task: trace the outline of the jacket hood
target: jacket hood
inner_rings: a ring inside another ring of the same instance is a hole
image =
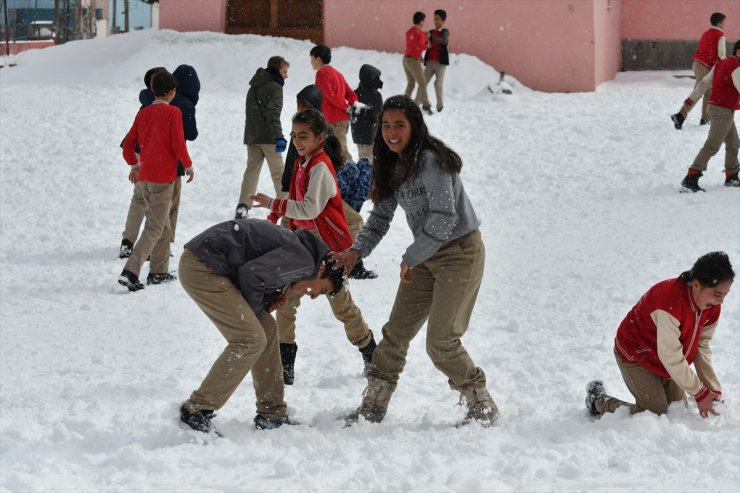
[[[269,71],[264,68],[258,68],[251,80],[250,79],[249,85],[256,88],[262,86],[271,82],[276,84],[278,83],[274,77]]]
[[[199,93],[201,86],[196,70],[192,66],[186,65],[179,65],[173,73],[174,76],[178,81],[177,93],[185,96],[192,101],[195,106],[199,99]]]
[[[319,268],[324,258],[331,250],[321,239],[310,233],[304,230],[299,230],[294,232],[298,238],[314,259],[315,264],[313,274],[314,278],[318,273]]]
[[[321,92],[317,86],[312,84],[305,87],[298,93],[296,99],[305,102],[318,111],[322,111],[323,96],[322,96]]]
[[[154,99],[155,99],[154,95],[150,89],[146,88],[140,91],[139,96],[139,101],[142,106],[147,106],[153,103]]]
[[[380,79],[381,71],[374,66],[367,64],[361,66],[359,74],[360,84],[370,87],[378,88],[382,88],[383,83]]]

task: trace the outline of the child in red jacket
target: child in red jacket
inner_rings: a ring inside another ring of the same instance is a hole
[[[721,396],[721,386],[712,364],[710,342],[717,327],[722,303],[734,281],[734,273],[728,257],[724,252],[711,252],[699,258],[690,271],[683,272],[679,277],[662,281],[650,288],[622,321],[615,339],[614,354],[625,384],[636,400],[636,404],[628,403],[607,395],[601,380],[589,382],[587,390],[586,406],[593,416],[613,412],[621,406],[627,406],[632,414],[648,410],[656,414],[665,414],[671,402],[686,401],[686,393],[693,396],[702,417],[717,413],[714,408],[715,400]]]
[[[321,113],[313,108],[294,115],[291,136],[299,156],[294,164],[288,199],[272,198],[263,194],[252,195],[253,207],[267,207],[272,211],[268,219],[275,223],[282,215],[290,218],[289,226],[290,230],[305,229],[318,236],[334,251],[341,251],[349,247],[353,241],[345,219],[342,200],[333,165],[323,148],[326,131],[326,123]],[[345,285],[336,295],[328,298],[335,318],[343,323],[348,340],[362,353],[365,370],[372,359],[372,354],[376,346],[373,335]],[[294,363],[297,351],[295,332],[296,311],[303,293],[292,293],[287,296],[287,304],[276,312],[285,384],[292,385],[294,380]]]
[[[169,214],[175,181],[177,177],[177,162],[182,162],[190,184],[194,177],[191,160],[185,142],[181,110],[169,105],[176,93],[177,79],[164,69],[151,76],[151,89],[156,99],[152,104],[139,111],[123,145],[123,156],[127,163],[133,167],[130,173],[132,183],[140,182],[147,212],[145,227],[123,269],[117,281],[131,291],[136,291],[144,287],[139,280],[139,273],[144,262],[151,255],[150,272],[147,277],[147,284],[159,284],[177,279],[168,270],[170,249]],[[135,155],[136,144],[140,146],[140,156]]]

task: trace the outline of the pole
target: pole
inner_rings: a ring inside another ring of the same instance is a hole
[[[124,30],[125,32],[129,32],[129,0],[124,0]]]
[[[8,19],[7,0],[3,0],[4,16],[5,41],[6,47],[6,55],[8,56],[10,55],[9,48],[9,24]]]
[[[116,20],[117,0],[111,0],[113,1],[112,6],[112,22],[111,33],[117,33]]]

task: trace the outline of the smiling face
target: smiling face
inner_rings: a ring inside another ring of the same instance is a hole
[[[324,272],[325,266],[322,264],[319,269],[317,276],[313,279],[295,282],[291,284],[290,289],[292,292],[305,294],[311,297],[311,299],[315,299],[319,296],[332,292],[334,288],[332,281],[327,277],[321,278]]]
[[[389,109],[384,112],[382,118],[381,128],[383,139],[386,144],[392,152],[401,155],[408,145],[412,136],[412,127],[405,113],[399,109]]]
[[[300,156],[310,156],[323,145],[324,137],[324,133],[314,134],[307,123],[297,122],[293,122],[291,135],[295,148]]]
[[[732,284],[732,280],[723,281],[712,287],[702,286],[698,280],[693,280],[691,283],[691,294],[693,300],[700,310],[704,310],[716,305],[721,305],[729,291]]]

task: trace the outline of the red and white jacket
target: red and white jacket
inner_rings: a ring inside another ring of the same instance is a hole
[[[161,100],[155,100],[152,104],[140,110],[123,143],[123,157],[129,165],[140,164],[139,180],[157,183],[169,183],[177,180],[177,165],[178,159],[187,170],[192,164],[185,141],[181,111],[178,107],[172,106]],[[137,160],[135,149],[137,142],[140,147],[140,156]]]
[[[697,101],[711,86],[712,93],[709,99],[708,103],[714,105],[724,107],[734,111],[740,109],[740,60],[737,56],[731,55],[720,61],[714,66],[703,80],[697,84],[688,99],[693,102]]]
[[[713,27],[704,32],[700,39],[699,45],[693,56],[693,60],[711,69],[719,60],[725,58],[725,45],[726,41],[723,31],[718,27]]]
[[[716,329],[720,313],[720,304],[701,311],[693,301],[689,284],[677,278],[661,281],[649,289],[629,312],[620,325],[615,340],[616,350],[624,361],[639,364],[651,372],[663,378],[672,378],[674,382],[699,401],[706,397],[710,389],[721,394],[721,386],[712,365],[709,343]],[[691,363],[695,366],[696,374],[690,367]]]
[[[344,121],[349,120],[349,116],[347,112],[348,107],[358,101],[357,96],[347,83],[343,75],[331,66],[325,65],[317,71],[315,78],[315,84],[319,89],[322,95],[322,112],[328,124],[332,124]]]
[[[267,218],[276,223],[279,217],[284,216],[290,218],[290,230],[316,228],[321,238],[333,251],[340,252],[350,247],[353,241],[346,222],[341,195],[332,162],[322,149],[308,158],[298,157],[294,164],[288,199],[273,199],[270,204],[271,213]]]

